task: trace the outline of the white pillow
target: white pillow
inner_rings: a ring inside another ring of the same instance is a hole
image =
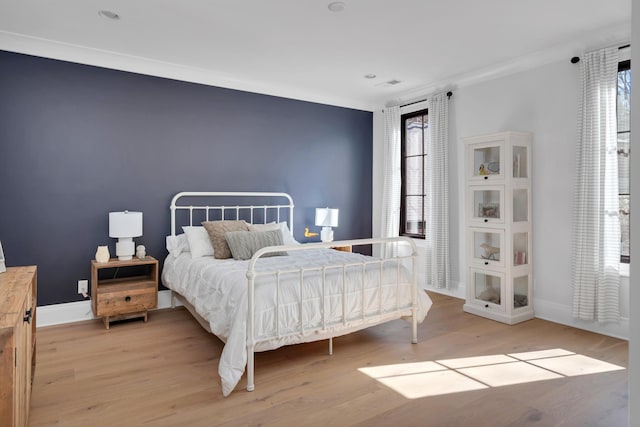
[[[291,245],[300,244],[293,237],[288,227],[287,222],[281,222],[279,223],[272,222],[265,224],[248,224],[249,230],[252,231],[271,231],[280,229],[284,245]]]
[[[166,248],[169,253],[175,257],[178,257],[181,253],[186,252],[191,252],[188,243],[187,238],[185,234],[181,234],[176,236],[166,236]]]
[[[197,258],[207,256],[214,256],[214,250],[208,233],[203,226],[184,226],[183,229],[186,235],[192,258]]]
[[[299,242],[295,240],[295,239],[289,229],[288,226],[287,221],[279,223],[279,224],[281,228],[281,233],[282,231],[284,245],[292,245],[299,244]]]

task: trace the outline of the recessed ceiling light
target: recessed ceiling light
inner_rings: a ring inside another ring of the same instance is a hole
[[[119,20],[120,18],[120,16],[118,14],[111,11],[106,10],[102,10],[98,12],[99,16],[100,16],[107,19],[114,20]]]
[[[345,3],[341,1],[336,1],[328,4],[328,9],[333,12],[342,12],[345,8]]]
[[[364,76],[366,79],[373,79],[377,77],[375,74],[368,74]]]

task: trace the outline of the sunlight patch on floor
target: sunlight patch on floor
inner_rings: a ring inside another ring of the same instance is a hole
[[[359,371],[378,381],[407,398],[411,399],[518,384],[574,376],[600,373],[626,369],[623,367],[562,349],[551,349],[547,350],[527,352],[408,363],[359,368]]]
[[[482,384],[452,370],[442,370],[440,371],[408,375],[379,378],[378,381],[390,388],[398,392],[408,399],[414,399],[424,397],[468,391],[488,388],[488,386]]]
[[[489,355],[487,356],[481,356],[464,358],[441,360],[437,360],[436,362],[449,368],[454,369],[464,368],[478,366],[484,366],[502,363],[513,362],[517,360],[506,355]]]
[[[563,356],[574,355],[575,353],[562,349],[548,349],[550,350],[533,351],[521,353],[510,353],[509,356],[516,358],[520,360],[529,360],[546,358],[558,356]]]
[[[555,358],[536,360],[529,362],[546,369],[554,371],[566,376],[574,376],[599,373],[625,369],[619,366],[602,361],[578,354],[560,358]]]
[[[459,369],[459,372],[492,387],[497,387],[544,380],[562,378],[562,375],[531,365],[525,362],[502,363],[502,364]]]
[[[424,362],[418,362],[397,364],[366,368],[359,368],[360,371],[373,378],[383,378],[396,376],[409,375],[437,371],[443,371],[447,369],[436,362],[430,361],[426,361]]]

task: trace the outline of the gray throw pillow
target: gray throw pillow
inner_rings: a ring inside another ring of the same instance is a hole
[[[233,257],[235,260],[249,260],[259,249],[270,246],[279,246],[284,244],[280,230],[274,230],[270,231],[231,231],[224,234]],[[263,257],[271,256],[288,255],[283,251],[278,252],[268,253]]]
[[[245,221],[227,220],[223,220],[219,221],[206,221],[201,223],[207,231],[211,240],[214,251],[214,258],[219,259],[224,259],[231,258],[232,254],[225,238],[225,233],[232,231],[248,231],[248,227]]]

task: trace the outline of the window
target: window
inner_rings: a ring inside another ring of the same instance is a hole
[[[631,73],[630,60],[619,62],[618,75],[617,110],[617,144],[619,179],[619,213],[621,229],[621,262],[626,263],[630,263],[630,168],[630,105],[631,83]]]
[[[425,230],[426,226],[425,217],[426,207],[425,172],[428,141],[429,136],[428,121],[428,110],[401,115],[401,165],[402,171],[401,200],[400,235],[421,238],[425,238]]]

